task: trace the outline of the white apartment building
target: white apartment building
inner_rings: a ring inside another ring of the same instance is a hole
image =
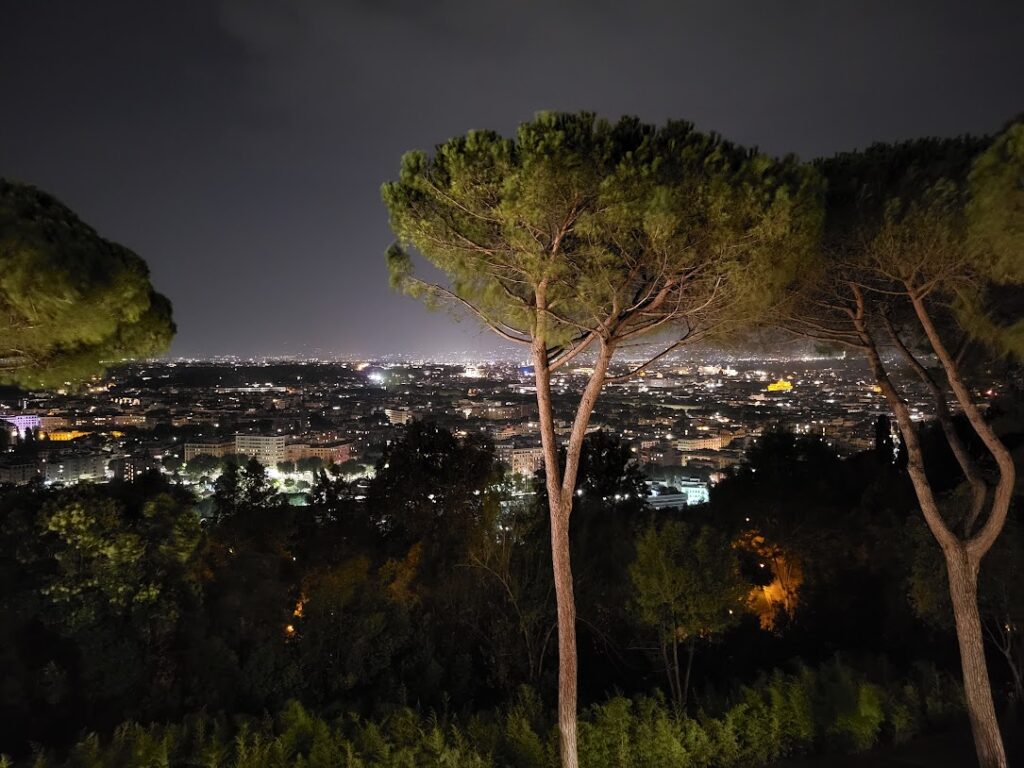
[[[737,434],[723,431],[715,433],[709,433],[680,437],[675,442],[675,447],[681,451],[708,450],[719,451],[729,447],[733,440],[743,436],[743,433]]]
[[[411,410],[405,409],[396,409],[386,408],[385,414],[391,424],[396,425],[406,425],[415,420],[415,414]]]
[[[45,480],[49,483],[71,483],[87,480],[102,481],[107,478],[108,457],[100,454],[76,455],[71,455],[56,456],[49,459],[43,465],[43,473]]]
[[[37,414],[15,414],[0,417],[10,431],[15,432],[20,436],[30,429],[35,430],[40,428],[41,424],[40,416]]]
[[[274,467],[279,463],[286,460],[286,439],[284,435],[279,436],[273,435],[269,436],[261,435],[237,434],[235,438],[235,453],[246,456],[255,457],[263,466]]]
[[[511,468],[512,473],[529,476],[543,467],[544,461],[543,450],[540,446],[532,447],[517,447],[509,443],[500,443],[495,446],[497,459]]]

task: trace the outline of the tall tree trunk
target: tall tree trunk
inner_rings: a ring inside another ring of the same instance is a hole
[[[1006,756],[995,712],[985,659],[981,625],[977,602],[977,574],[981,559],[1001,529],[1002,521],[996,525],[993,518],[998,515],[999,491],[988,518],[979,533],[966,541],[959,540],[945,523],[926,473],[924,459],[915,425],[905,402],[888,375],[866,320],[864,299],[859,288],[852,286],[858,310],[850,316],[863,345],[862,349],[874,377],[896,418],[908,456],[907,470],[926,523],[939,544],[945,558],[961,659],[965,697],[980,768],[1006,768]],[[952,375],[945,359],[939,354],[950,379],[950,384],[976,432],[985,440],[975,423],[981,414],[971,414],[963,401],[967,389]],[[929,333],[933,346],[940,342]],[[1001,485],[1004,473],[1000,463]]]
[[[552,557],[557,612],[559,672],[558,677],[558,714],[562,768],[578,768],[577,745],[577,672],[576,615],[570,558],[568,513],[556,515],[552,508],[551,531]]]
[[[986,661],[982,630],[977,601],[977,580],[979,563],[964,546],[960,546],[944,552],[961,660],[965,699],[980,768],[1006,768],[1007,760],[993,701]]]
[[[577,674],[575,608],[569,546],[569,518],[571,506],[567,509],[562,505],[562,484],[557,440],[555,435],[547,352],[544,342],[538,339],[532,344],[542,447],[544,456],[544,467],[549,509],[553,579],[555,588],[559,668],[558,679],[558,715],[561,768],[578,768],[577,743]]]
[[[953,552],[945,550],[963,671],[965,695],[979,762],[982,768],[1007,766],[1006,756],[994,707],[984,654],[983,638],[977,603],[977,576],[981,561],[1003,530],[1013,495],[1016,479],[1016,467],[1010,452],[983,415],[962,378],[957,360],[946,347],[925,303],[924,295],[915,291],[911,285],[906,285],[918,319],[944,371],[952,392],[972,428],[991,454],[998,468],[998,479],[987,517],[979,530]]]
[[[555,434],[547,348],[543,338],[538,334],[532,345],[540,427],[550,519],[553,575],[555,590],[559,660],[558,693],[558,708],[561,768],[578,768],[577,731],[577,671],[576,616],[570,555],[570,520],[582,443],[608,368],[613,349],[602,344],[593,373],[580,398],[566,449],[565,471],[561,471],[557,439]]]

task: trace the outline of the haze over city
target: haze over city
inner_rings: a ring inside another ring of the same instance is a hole
[[[921,135],[993,134],[1021,108],[1024,5],[1013,2],[708,3],[610,2],[379,2],[196,0],[159,4],[117,0],[99,3],[4,2],[0,38],[0,167],[6,177],[38,185],[66,203],[101,233],[145,256],[157,287],[173,300],[178,330],[171,356],[441,354],[495,350],[495,340],[468,320],[460,324],[388,289],[383,253],[392,240],[379,186],[396,175],[403,151],[431,146],[473,127],[509,132],[541,110],[591,110],[610,118],[632,113],[653,124],[677,117],[773,154],[796,153],[805,159]]]

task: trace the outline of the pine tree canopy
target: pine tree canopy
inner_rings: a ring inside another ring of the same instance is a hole
[[[102,372],[104,363],[164,352],[175,331],[169,300],[153,290],[146,263],[130,250],[106,240],[53,197],[30,186],[0,179],[0,381],[29,388],[59,386]]]
[[[393,285],[428,302],[445,302],[470,311],[505,339],[526,343],[539,338],[556,354],[596,340],[618,346],[629,340],[669,331],[690,341],[730,328],[763,311],[796,276],[818,240],[821,217],[821,187],[817,171],[790,158],[778,160],[735,145],[679,121],[656,127],[626,116],[613,124],[589,114],[541,113],[534,121],[520,125],[514,139],[489,131],[472,131],[438,146],[432,155],[416,150],[403,156],[399,179],[383,186],[383,195],[398,242],[387,254]],[[447,285],[427,283],[414,275],[411,248],[446,275]]]

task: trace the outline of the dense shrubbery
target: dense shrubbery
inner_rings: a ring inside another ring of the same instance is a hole
[[[223,473],[217,481],[212,518],[200,527],[191,495],[156,475],[125,485],[9,489],[0,494],[0,747],[24,765],[34,743],[63,756],[84,732],[101,736],[78,746],[78,753],[106,745],[120,722],[185,722],[196,711],[228,713],[224,722],[195,720],[168,735],[159,728],[123,730],[104,765],[122,765],[119,751],[169,739],[178,765],[236,765],[234,739],[245,720],[247,753],[280,748],[289,720],[264,724],[260,713],[302,712],[337,750],[343,739],[365,765],[387,765],[367,744],[373,733],[391,759],[422,766],[450,752],[449,764],[472,765],[472,753],[496,766],[544,766],[553,760],[552,712],[557,664],[546,507],[541,495],[514,496],[487,443],[459,439],[433,425],[417,423],[383,454],[366,497],[339,474],[320,472],[306,508],[285,505],[256,464]],[[841,461],[818,442],[781,433],[766,433],[739,472],[716,487],[711,504],[682,513],[645,507],[642,476],[622,443],[598,432],[587,440],[573,529],[585,765],[748,765],[804,750],[857,750],[881,742],[899,742],[960,709],[947,687],[911,675],[915,658],[953,670],[955,642],[916,619],[905,592],[914,543],[907,533],[906,477],[892,464],[891,450]],[[736,685],[799,658],[813,671],[771,676],[737,692]],[[762,590],[770,613],[748,614],[745,601]],[[717,593],[696,577],[707,573],[731,587]],[[201,756],[220,743],[227,752],[220,762]],[[445,714],[424,723],[405,708]],[[864,674],[827,661],[838,653]],[[643,698],[671,681],[664,699]],[[405,737],[392,734],[401,711]]]
[[[673,711],[660,696],[634,698],[616,697],[589,709],[580,723],[580,760],[590,768],[700,768],[765,765],[785,756],[818,750],[864,751],[879,743],[904,741],[924,726],[941,723],[961,709],[960,688],[951,677],[921,666],[913,678],[890,682],[871,680],[837,660],[817,668],[802,667],[790,675],[777,671],[730,695],[730,703],[714,716],[701,712],[693,717]],[[109,740],[89,734],[62,757],[40,753],[23,763],[38,768],[130,768],[204,766],[211,768],[557,768],[557,748],[549,717],[534,694],[525,688],[514,704],[494,714],[473,716],[467,723],[446,715],[423,716],[403,707],[377,722],[351,716],[329,721],[312,714],[296,701],[289,702],[276,719],[225,718],[197,715],[178,725],[121,725]]]

